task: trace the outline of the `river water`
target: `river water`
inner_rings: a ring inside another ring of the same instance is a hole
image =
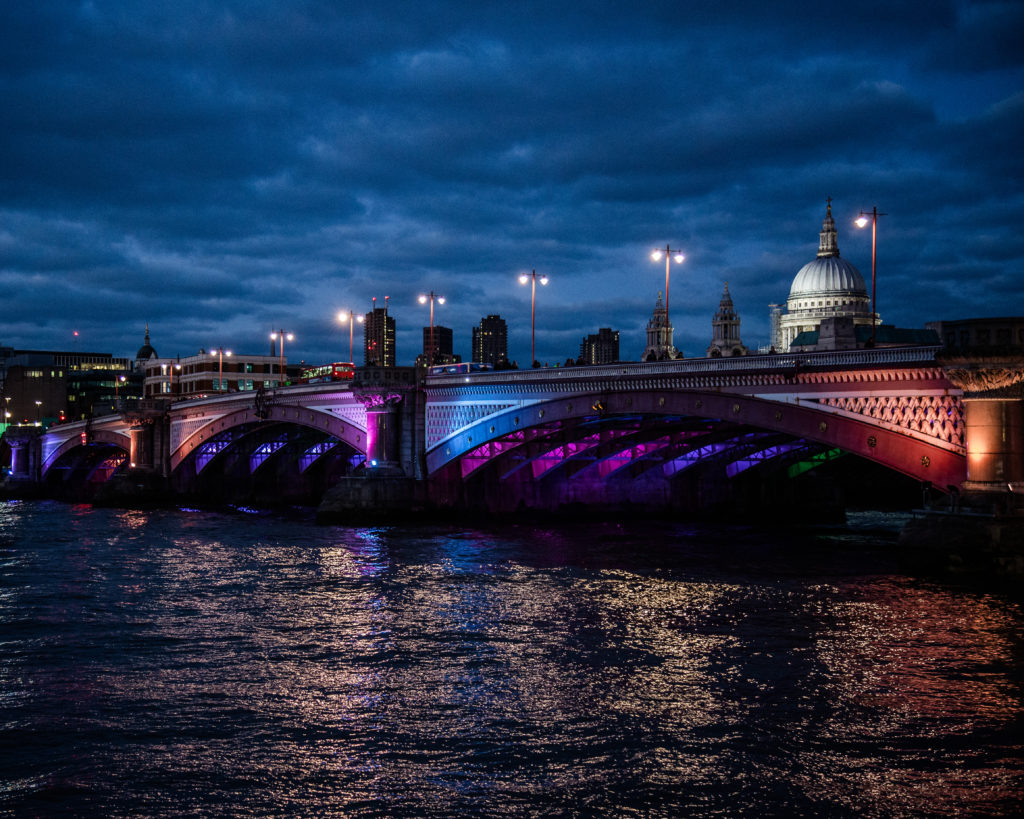
[[[39,502],[0,502],[0,814],[19,816],[253,816],[394,817],[503,816],[904,816],[1013,815],[1023,795],[1024,606],[1015,598],[916,579],[899,573],[892,536],[863,528],[887,523],[864,515],[842,530],[803,532],[648,522],[478,529],[442,526],[365,528],[319,527],[308,519],[188,511],[137,512]]]

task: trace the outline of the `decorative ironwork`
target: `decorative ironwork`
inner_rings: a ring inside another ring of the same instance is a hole
[[[254,413],[258,419],[264,420],[269,416],[272,400],[267,397],[264,387],[261,385],[256,391],[254,402]]]

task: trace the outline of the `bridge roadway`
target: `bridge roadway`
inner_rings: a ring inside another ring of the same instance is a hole
[[[792,474],[844,453],[852,453],[942,489],[961,485],[967,477],[967,446],[963,395],[936,360],[936,346],[787,355],[755,356],[431,376],[417,383],[412,368],[361,368],[352,384],[301,385],[277,389],[260,398],[252,391],[177,402],[145,401],[116,415],[51,427],[38,443],[38,481],[98,481],[126,468],[165,476],[181,492],[193,487],[202,473],[237,482],[276,462],[285,483],[324,461],[335,461],[326,481],[345,475],[400,475],[435,485],[440,498],[453,498],[475,482],[491,485],[491,497],[537,497],[538,487],[563,500],[583,496],[564,490],[567,485],[586,487],[586,497],[604,496],[595,487],[634,484],[649,492],[653,480],[670,486],[679,475],[710,471],[729,480],[749,470]],[[27,478],[28,462],[15,449],[15,472]]]

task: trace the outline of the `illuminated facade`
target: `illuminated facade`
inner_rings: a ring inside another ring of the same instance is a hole
[[[785,312],[780,318],[781,350],[787,350],[800,333],[818,330],[822,320],[829,318],[850,318],[854,327],[879,323],[870,311],[870,303],[863,277],[854,265],[840,257],[837,241],[837,233],[831,211],[830,199],[820,235],[817,258],[802,267],[793,280]]]
[[[472,362],[486,363],[496,366],[502,365],[508,362],[507,335],[507,324],[499,315],[493,314],[482,318],[478,326],[472,329]]]
[[[663,303],[661,291],[659,292],[653,315],[646,328],[647,343],[641,357],[641,361],[657,361],[681,358],[682,354],[673,345],[673,328],[668,318],[667,310]]]
[[[396,354],[395,347],[396,327],[394,318],[388,314],[386,308],[375,308],[364,316],[364,366],[375,366],[392,367],[396,366]]]
[[[218,352],[207,352],[201,349],[198,354],[175,359],[150,358],[145,364],[144,396],[148,398],[171,397],[196,397],[220,392],[251,391],[262,387],[268,389],[280,386],[280,358],[276,356],[260,356],[232,355],[221,358]],[[285,362],[286,377],[297,376],[297,368]]]
[[[749,352],[742,343],[740,335],[740,328],[741,320],[734,308],[733,302],[726,282],[718,310],[713,317],[713,337],[707,351],[707,357],[727,357],[745,355]]]
[[[600,328],[597,334],[590,334],[581,341],[579,364],[593,365],[614,363],[619,361],[619,331],[614,331],[610,328]]]

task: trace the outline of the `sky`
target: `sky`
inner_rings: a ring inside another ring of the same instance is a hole
[[[472,327],[494,312],[508,321],[510,357],[526,367],[530,349],[530,292],[516,278],[532,269],[551,278],[535,299],[537,358],[552,363],[579,355],[580,340],[604,326],[619,330],[622,360],[638,360],[665,271],[649,251],[669,244],[687,256],[671,273],[670,302],[676,344],[687,356],[704,355],[724,283],[728,282],[748,347],[769,342],[768,304],[785,301],[796,272],[815,257],[827,198],[831,196],[840,252],[871,281],[871,232],[852,225],[859,211],[878,207],[877,309],[886,323],[916,328],[931,320],[1024,314],[1024,2],[639,2],[339,2],[295,0],[41,1],[0,5],[0,345],[26,349],[87,350],[134,357],[148,324],[153,345],[163,358],[220,347],[247,354],[269,354],[271,330],[292,332],[287,358],[315,363],[348,359],[348,330],[337,321],[338,311],[366,312],[386,296],[397,323],[398,364],[412,364],[430,316],[416,296],[433,291],[447,300],[435,306],[435,324],[454,328],[454,351],[469,359]]]

